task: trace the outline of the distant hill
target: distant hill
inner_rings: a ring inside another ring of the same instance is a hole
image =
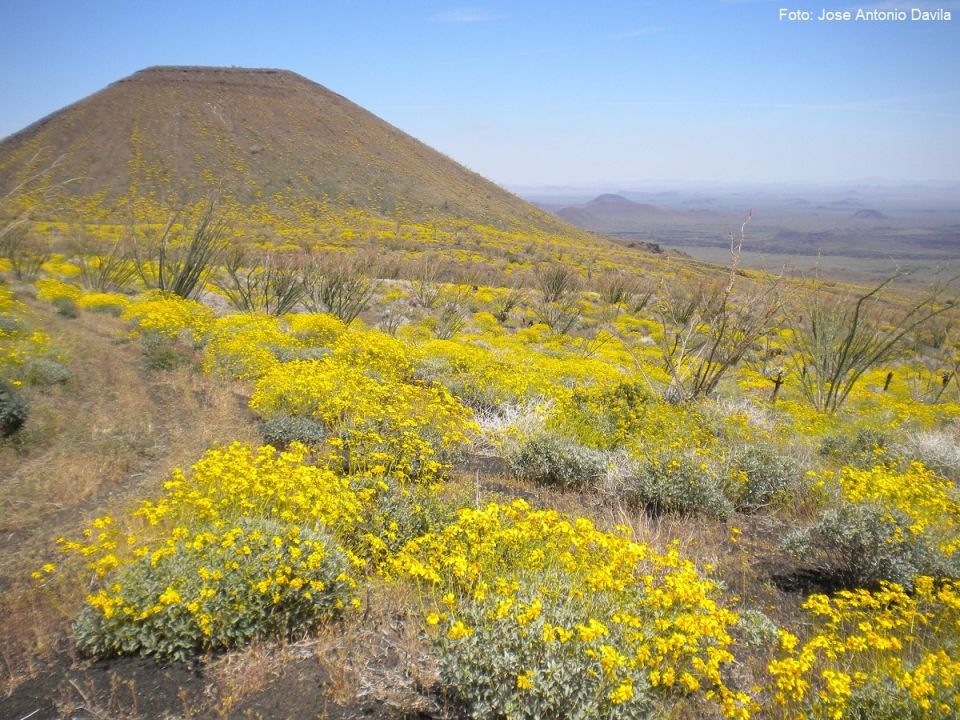
[[[54,157],[63,156],[49,181],[81,178],[65,187],[70,197],[84,208],[94,208],[104,217],[124,214],[133,203],[159,208],[197,201],[214,192],[241,206],[308,209],[327,205],[419,220],[450,217],[506,229],[519,227],[558,233],[573,231],[568,225],[495,185],[332,91],[292,72],[270,69],[155,67],[136,72],[0,141],[0,195]],[[58,208],[41,208],[39,215],[58,213]],[[30,164],[39,150],[42,158]]]
[[[598,232],[621,232],[635,230],[654,219],[660,219],[669,216],[670,212],[654,205],[636,202],[620,195],[612,194],[603,194],[586,203],[562,208],[555,211],[557,216],[579,227]]]
[[[863,209],[855,212],[853,216],[855,219],[870,220],[881,220],[888,219],[888,216],[879,211],[870,209]]]

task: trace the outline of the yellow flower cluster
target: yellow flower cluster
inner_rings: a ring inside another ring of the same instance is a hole
[[[29,328],[30,316],[25,306],[14,298],[13,292],[0,283],[0,381],[8,381],[15,385],[21,385],[24,380],[23,366],[31,360],[52,355],[50,339],[45,333]]]
[[[402,342],[383,332],[375,331],[356,330],[348,333],[341,334],[333,345],[333,359],[342,365],[361,369],[370,376],[387,380],[401,380],[408,379],[412,371],[412,367],[409,348]]]
[[[336,316],[325,313],[294,313],[286,316],[286,321],[291,333],[306,347],[330,347],[347,329],[344,323]]]
[[[923,535],[933,540],[933,545],[947,556],[953,555],[960,547],[960,496],[954,483],[940,476],[919,462],[914,461],[904,470],[885,464],[880,464],[868,469],[843,467],[836,476],[845,499],[851,502],[875,501],[908,517],[911,523],[907,528],[910,535],[915,536]],[[828,473],[829,478],[835,475]]]
[[[118,293],[91,292],[79,295],[76,299],[77,306],[82,309],[97,312],[105,312],[119,314],[128,307],[130,301],[128,297],[122,294]]]
[[[154,526],[163,521],[202,523],[228,522],[231,517],[249,515],[269,517],[289,523],[319,524],[332,529],[346,528],[359,519],[361,502],[352,489],[348,480],[327,469],[307,463],[308,449],[295,443],[286,451],[278,452],[268,445],[254,450],[238,441],[228,446],[209,450],[192,468],[189,479],[181,470],[175,470],[165,485],[166,494],[155,503],[145,501],[135,513]]]
[[[77,300],[83,292],[78,286],[55,279],[50,278],[48,279],[39,279],[34,283],[38,290],[37,297],[48,302],[52,302],[61,298],[66,298],[72,300]]]
[[[553,510],[535,510],[520,499],[509,505],[491,504],[482,509],[461,509],[458,521],[435,533],[430,533],[408,543],[391,561],[392,573],[418,581],[433,593],[440,611],[431,619],[444,622],[444,641],[470,637],[476,631],[487,637],[513,638],[519,649],[512,653],[546,660],[556,648],[580,658],[583,673],[594,676],[612,704],[619,704],[633,698],[637,682],[659,696],[699,694],[702,699],[716,703],[726,717],[749,717],[751,697],[726,687],[721,670],[732,661],[730,628],[738,617],[716,601],[719,590],[673,547],[663,554],[630,539],[628,529],[604,533],[586,519],[570,517]],[[516,687],[534,686],[545,667],[520,668],[523,679]]]
[[[331,357],[320,360],[294,361],[277,365],[259,380],[249,406],[264,416],[280,413],[314,418],[322,422],[330,435],[329,443],[337,458],[353,472],[368,472],[379,475],[390,473],[403,477],[426,479],[434,478],[444,467],[444,458],[467,440],[472,426],[468,410],[441,386],[413,384],[399,379],[398,363],[380,351],[394,349],[390,344],[370,345],[365,351],[362,344],[351,339],[350,345],[337,344]],[[341,340],[353,337],[349,332]]]
[[[190,476],[176,469],[164,486],[166,493],[155,501],[143,501],[135,513],[119,522],[108,516],[95,520],[79,540],[60,539],[61,551],[83,557],[103,586],[87,598],[96,615],[86,617],[90,626],[86,644],[97,652],[140,649],[174,656],[209,646],[199,637],[212,635],[220,639],[209,647],[221,647],[256,636],[294,629],[269,608],[291,603],[298,617],[316,620],[309,607],[318,613],[340,609],[351,599],[356,583],[349,570],[363,566],[365,561],[348,549],[373,490],[355,490],[348,479],[308,462],[308,449],[295,443],[284,453],[267,446],[254,450],[238,442],[223,448],[209,450],[193,467]],[[164,642],[170,618],[185,616],[190,628],[184,648],[149,649],[152,642]],[[248,618],[239,637],[233,638],[239,617]],[[123,642],[133,632],[140,645]],[[317,601],[328,596],[328,607]]]
[[[132,322],[140,333],[150,333],[169,338],[175,338],[183,331],[188,331],[194,342],[200,343],[213,321],[214,315],[210,309],[201,303],[174,295],[167,295],[154,291],[142,294],[127,307],[122,317]]]
[[[591,446],[610,448],[626,445],[638,457],[654,457],[663,450],[708,449],[714,444],[715,439],[699,408],[695,406],[684,407],[666,402],[651,396],[649,389],[638,381],[588,387],[575,391],[566,405],[558,411],[557,424]]]
[[[802,646],[795,635],[781,630],[780,656],[769,663],[772,699],[792,717],[839,718],[869,716],[869,701],[883,696],[891,717],[954,717],[960,702],[960,583],[953,581],[939,583],[928,577],[917,577],[912,596],[897,584],[883,583],[878,591],[859,590],[838,592],[835,596],[811,595],[803,606],[813,620],[814,632]]]
[[[75,277],[80,274],[81,270],[77,265],[71,262],[64,260],[62,255],[55,255],[41,265],[41,269],[49,275],[65,278]]]
[[[238,379],[258,379],[279,363],[277,356],[281,351],[294,352],[300,346],[299,342],[285,331],[277,318],[265,315],[238,313],[216,319],[209,326],[203,354],[203,367],[205,371]]]
[[[322,533],[295,525],[245,518],[230,524],[215,524],[192,531],[177,531],[161,548],[121,567],[103,587],[86,597],[88,606],[77,625],[81,646],[101,655],[133,651],[184,658],[199,651],[228,648],[255,638],[308,630],[356,600],[356,581],[349,575],[344,557]]]

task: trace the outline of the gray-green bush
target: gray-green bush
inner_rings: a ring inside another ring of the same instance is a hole
[[[61,296],[54,299],[52,303],[58,314],[63,317],[74,319],[79,316],[79,309],[74,299],[66,296]]]
[[[28,416],[28,405],[19,389],[8,382],[0,381],[0,437],[10,437],[22,427]]]
[[[262,434],[267,443],[278,448],[284,448],[292,442],[298,442],[315,447],[323,443],[326,437],[326,432],[322,422],[308,417],[279,414],[265,420],[262,427]]]
[[[790,488],[797,486],[803,478],[803,470],[799,462],[790,457],[779,454],[767,447],[758,445],[736,447],[731,454],[730,460],[731,468],[741,476],[744,481],[735,483],[728,492],[734,503],[737,510],[744,512],[752,512],[784,498]]]
[[[146,556],[109,578],[110,586],[118,586],[124,607],[136,608],[129,613],[86,605],[74,626],[80,649],[93,655],[139,654],[184,660],[200,652],[224,650],[264,637],[289,638],[309,632],[334,615],[349,601],[352,586],[344,574],[350,570],[348,561],[323,530],[299,528],[297,548],[308,542],[321,543],[325,549],[319,562],[306,564],[290,555],[294,546],[273,540],[287,537],[293,528],[265,518],[244,518],[236,521],[237,543],[197,542],[207,528],[179,541],[173,553]],[[276,576],[288,577],[290,565],[299,568],[297,576],[282,584],[274,583]],[[214,576],[211,567],[225,569]],[[221,530],[211,528],[214,539]],[[196,603],[197,611],[190,611],[190,603]]]
[[[70,368],[64,364],[51,358],[42,357],[31,360],[25,367],[26,380],[32,385],[46,385],[61,384],[70,380],[73,374]]]
[[[639,668],[631,672],[633,696],[618,705],[611,701],[608,681],[597,662],[596,668],[574,647],[575,643],[545,642],[541,640],[546,617],[554,626],[574,627],[587,621],[587,602],[569,595],[553,604],[544,607],[542,615],[528,626],[518,628],[515,621],[506,629],[501,622],[490,622],[489,617],[496,612],[496,600],[489,598],[469,604],[464,608],[463,621],[474,630],[468,637],[452,640],[442,635],[437,639],[439,667],[442,683],[451,695],[463,705],[461,716],[477,719],[498,718],[514,718],[526,720],[591,720],[595,718],[657,718],[656,707],[646,673]],[[603,642],[614,648],[619,646],[624,626],[612,625]],[[536,674],[529,688],[518,687],[518,671],[525,668]],[[556,578],[542,578],[544,582],[556,582]],[[526,601],[521,592],[517,602]]]
[[[655,514],[668,513],[692,513],[699,512],[723,518],[729,516],[734,507],[724,493],[724,483],[716,471],[698,458],[682,453],[670,453],[638,462],[621,482],[621,494],[628,504]]]
[[[867,500],[856,503],[842,501],[825,511],[816,524],[810,527],[797,529],[786,536],[781,547],[832,584],[845,587],[873,587],[882,579],[911,587],[916,575],[947,576],[956,577],[958,573],[957,561],[949,559],[922,534],[915,534],[909,530],[913,522],[905,513]]]
[[[572,440],[553,434],[544,434],[531,439],[521,446],[516,454],[508,460],[515,476],[520,479],[538,484],[554,486],[564,489],[584,488],[596,485],[606,472],[607,458],[605,453],[579,444]]]

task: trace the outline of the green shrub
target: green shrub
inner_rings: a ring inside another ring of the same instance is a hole
[[[461,509],[456,521],[438,533],[417,537],[393,557],[392,569],[401,575],[417,580],[421,598],[426,599],[425,620],[437,654],[442,686],[449,697],[460,703],[456,717],[487,718],[605,718],[609,720],[663,717],[717,717],[718,700],[731,712],[749,702],[749,697],[725,686],[721,674],[734,659],[730,632],[737,615],[718,604],[720,586],[700,575],[693,563],[680,555],[674,544],[664,556],[631,539],[626,527],[613,534],[600,531],[587,518],[575,518],[550,510],[537,510],[518,500],[510,504]]]
[[[878,454],[882,454],[890,446],[890,437],[882,431],[866,428],[860,428],[854,434],[840,433],[830,435],[824,438],[819,449],[821,455],[845,464],[861,468],[869,468],[876,464]]]
[[[144,359],[148,367],[153,370],[172,370],[180,366],[188,365],[193,362],[193,353],[191,349],[185,347],[176,340],[154,333],[143,334],[142,345]]]
[[[10,437],[22,427],[28,415],[28,405],[18,388],[4,381],[0,381],[0,437]]]
[[[20,332],[23,328],[23,322],[17,317],[10,315],[0,315],[0,336],[5,335],[12,336]]]
[[[489,382],[479,382],[477,378],[469,369],[465,372],[463,368],[455,367],[448,357],[428,354],[426,357],[419,359],[414,374],[414,379],[425,384],[438,383],[442,385],[465,405],[478,413],[491,414],[501,413],[510,400],[502,390]]]
[[[52,303],[59,315],[64,317],[73,319],[79,317],[79,310],[74,298],[66,296],[61,296],[53,299]]]
[[[296,360],[318,360],[330,355],[331,351],[329,348],[321,347],[286,347],[274,345],[268,345],[266,349],[280,362],[290,362]]]
[[[870,681],[864,685],[855,689],[847,702],[843,715],[860,720],[927,720],[938,717],[954,718],[956,711],[952,709],[944,715],[936,714],[943,711],[941,707],[924,708],[911,694],[910,690],[884,678],[878,678]]]
[[[262,428],[262,432],[265,442],[278,448],[284,448],[292,442],[300,442],[309,446],[315,447],[323,443],[326,437],[326,433],[323,423],[309,417],[280,414],[271,417],[264,421]]]
[[[910,588],[916,575],[957,576],[956,561],[951,561],[923,535],[910,532],[913,521],[905,513],[873,501],[864,500],[857,503],[843,502],[825,511],[815,526],[790,532],[781,544],[782,549],[789,552],[832,583],[845,587],[872,587],[884,579]]]
[[[36,385],[46,385],[61,384],[67,382],[73,375],[71,369],[62,363],[49,358],[36,358],[28,363],[26,369],[26,380],[30,383]]]
[[[75,626],[79,647],[92,655],[142,654],[183,660],[199,652],[223,650],[265,637],[290,638],[310,632],[349,603],[355,583],[349,576],[349,561],[322,530],[306,529],[261,518],[242,518],[232,527],[205,526],[121,569],[105,583],[105,589],[90,597]]]
[[[796,486],[803,478],[803,469],[797,461],[787,456],[780,455],[768,448],[761,446],[741,446],[734,450],[730,458],[731,474],[735,479],[728,493],[733,499],[736,509],[743,512],[755,511],[782,498],[790,488]]]
[[[642,432],[648,419],[645,411],[657,402],[644,384],[635,382],[606,387],[578,389],[573,392],[571,400],[571,410],[564,419],[572,434],[591,445],[605,449],[612,449],[625,443],[635,434]]]
[[[698,458],[682,454],[665,453],[659,456],[640,461],[622,481],[622,495],[629,504],[656,514],[665,513],[684,513],[701,512],[721,518],[729,516],[733,508],[730,501],[724,494],[723,482],[714,469]]]
[[[126,309],[126,305],[119,302],[112,304],[96,304],[85,309],[95,313],[106,314],[115,317],[120,317]]]
[[[757,609],[749,608],[738,613],[739,617],[738,622],[734,629],[734,634],[740,642],[752,647],[775,647],[778,641],[778,626],[766,614]]]
[[[611,700],[611,684],[598,661],[585,657],[584,650],[593,651],[599,659],[598,649],[588,642],[543,642],[544,627],[574,628],[585,622],[586,601],[569,597],[543,607],[542,615],[526,627],[509,617],[494,623],[489,619],[496,616],[496,603],[491,601],[468,603],[462,613],[462,623],[473,630],[469,636],[454,639],[441,635],[436,642],[442,684],[464,705],[464,716],[479,720],[490,718],[521,718],[525,720],[613,718],[655,718],[653,691],[642,667],[629,672],[631,696],[623,702],[615,703]],[[609,623],[607,636],[594,644],[612,649],[629,647],[629,629]],[[529,688],[521,678],[523,669],[530,669]],[[524,608],[532,599],[519,596],[517,605]]]
[[[517,478],[538,484],[555,486],[564,489],[589,487],[594,485],[606,473],[607,459],[603,452],[583,446],[571,440],[553,434],[545,434],[532,439],[520,447],[519,451],[509,460],[512,471]]]
[[[436,488],[401,482],[391,477],[379,478],[357,478],[355,488],[361,493],[371,489],[374,500],[370,503],[362,521],[355,530],[360,545],[358,555],[372,558],[376,563],[391,557],[409,542],[426,534],[440,531],[456,520],[458,508],[465,504],[437,493]]]

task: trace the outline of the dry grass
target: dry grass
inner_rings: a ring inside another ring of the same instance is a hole
[[[84,314],[73,321],[56,315],[48,305],[30,302],[32,311],[56,344],[67,352],[73,377],[63,385],[32,388],[29,396],[31,413],[22,432],[0,445],[0,598],[0,655],[3,663],[0,694],[9,693],[15,684],[34,673],[52,654],[65,651],[65,626],[86,590],[78,584],[61,586],[56,594],[36,592],[28,575],[46,561],[56,560],[54,541],[58,536],[77,534],[84,524],[98,515],[116,511],[157,493],[172,467],[191,465],[209,445],[236,439],[254,442],[257,438],[254,420],[233,390],[185,367],[168,373],[149,371],[144,364],[139,343],[127,340],[122,322],[106,315]]]
[[[80,682],[70,680],[62,686],[55,704],[60,716],[65,718],[86,717],[96,720],[138,720],[142,717],[138,711],[136,684],[133,680],[123,680],[111,675],[109,696],[103,697],[92,681]]]
[[[364,603],[365,611],[347,615],[310,638],[290,643],[277,642],[259,643],[215,659],[205,670],[211,681],[205,701],[209,713],[212,708],[219,718],[283,715],[312,700],[321,705],[323,717],[341,717],[361,708],[378,708],[378,716],[414,716],[418,713],[428,713],[433,717],[443,717],[443,709],[432,694],[437,682],[437,673],[417,612],[418,603],[409,590],[396,585],[373,582]]]
[[[438,673],[427,638],[423,635],[420,602],[411,589],[399,585],[374,583],[370,586],[364,605],[365,611],[344,627],[332,627],[317,638],[320,650],[317,657],[331,679],[331,695],[342,704],[366,700],[407,713],[428,712],[435,716],[440,710],[431,694],[438,681]]]
[[[244,649],[224,655],[209,666],[208,670],[211,682],[210,693],[215,700],[218,714],[222,717],[229,717],[236,706],[251,696],[263,690],[283,674],[286,668],[302,655],[295,645],[280,643],[256,643]]]

